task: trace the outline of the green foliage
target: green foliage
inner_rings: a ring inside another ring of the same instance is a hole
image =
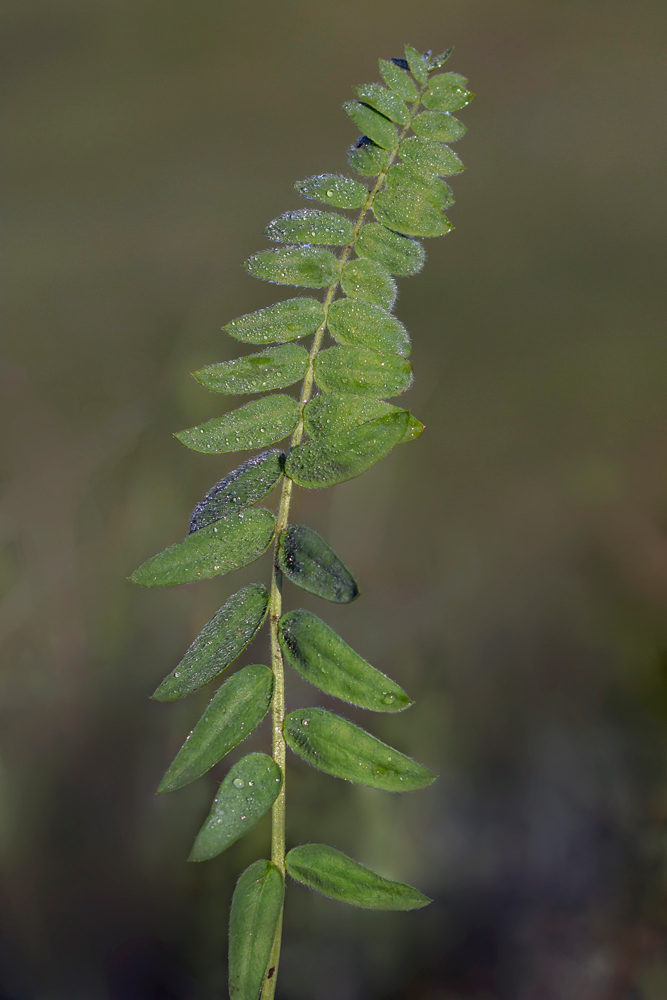
[[[409,910],[422,907],[431,902],[429,898],[409,885],[384,878],[334,848],[318,844],[306,844],[293,849],[286,855],[286,867],[289,874],[296,880],[334,899],[362,908],[382,910]]]
[[[253,752],[229,768],[189,856],[193,862],[214,857],[239,838],[272,807],[272,861],[256,861],[240,878],[233,897],[230,926],[229,996],[245,1000],[273,1000],[280,948],[285,873],[332,898],[370,909],[413,909],[430,902],[417,889],[382,877],[328,846],[310,844],[285,852],[285,746],[328,775],[391,792],[424,789],[436,776],[428,769],[346,719],[324,709],[304,708],[285,716],[284,659],[303,678],[328,695],[370,711],[393,713],[409,708],[411,700],[400,686],[365,660],[317,616],[306,610],[282,611],[283,578],[326,600],[345,605],[360,593],[355,576],[319,534],[307,526],[288,523],[293,490],[329,487],[363,474],[400,444],[415,439],[425,428],[409,411],[386,401],[411,388],[410,336],[392,312],[398,290],[393,276],[415,275],[424,267],[425,250],[416,237],[437,237],[453,228],[443,212],[454,203],[453,191],[442,178],[460,173],[465,166],[447,144],[462,137],[466,127],[450,114],[471,101],[465,77],[450,72],[432,74],[450,58],[451,48],[434,57],[406,45],[405,56],[379,61],[383,82],[359,85],[343,109],[363,133],[348,152],[348,162],[363,180],[336,174],[319,174],[294,184],[300,196],[341,211],[290,209],[268,225],[264,235],[282,246],[255,252],[243,265],[249,274],[274,283],[325,290],[322,302],[311,296],[293,297],[232,320],[224,328],[234,339],[266,349],[200,369],[193,376],[210,391],[228,394],[270,393],[175,435],[189,449],[213,455],[266,447],[291,436],[286,452],[273,447],[240,464],[212,487],[193,512],[189,536],[147,560],[130,578],[147,587],[178,585],[228,573],[257,559],[274,542],[271,591],[257,582],[231,595],[152,696],[170,702],[206,685],[234,663],[268,618],[271,642],[271,666],[245,665],[221,685],[163,778],[158,791],[171,792],[205,773],[256,728],[272,706],[272,757]],[[278,515],[254,505],[282,483]],[[313,336],[307,349],[292,342]]]

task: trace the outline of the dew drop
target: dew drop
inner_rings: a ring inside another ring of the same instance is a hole
[[[234,787],[238,789],[242,789],[244,787],[244,783],[242,779],[238,778],[234,778],[236,779],[233,779],[233,783]]]

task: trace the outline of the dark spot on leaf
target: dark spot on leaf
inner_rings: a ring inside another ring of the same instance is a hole
[[[271,967],[268,971],[267,975],[267,979],[271,979],[275,971],[275,967]]]

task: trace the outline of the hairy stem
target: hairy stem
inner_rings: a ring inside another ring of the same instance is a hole
[[[274,682],[272,705],[272,757],[283,773],[281,790],[272,808],[271,861],[285,874],[286,746],[283,730],[285,711],[284,665],[279,640],[279,622],[282,615],[282,573],[277,559],[281,533],[287,528],[293,489],[293,481],[284,476],[275,531],[274,556],[269,607],[271,660]],[[397,156],[400,144],[409,129],[425,88],[423,88],[411,110],[408,123],[401,133],[391,153],[387,168],[379,174],[376,181],[360,211],[350,242],[344,247],[339,259],[337,280],[327,289],[323,304],[323,320],[315,333],[309,356],[308,367],[303,381],[299,404],[299,419],[290,441],[289,451],[301,442],[304,432],[304,411],[312,393],[314,378],[314,364],[321,347],[327,327],[329,311],[339,286],[342,269],[349,258],[361,228],[378,192],[384,184],[389,168]],[[282,932],[282,916],[281,912],[260,1000],[273,1000],[276,987]]]

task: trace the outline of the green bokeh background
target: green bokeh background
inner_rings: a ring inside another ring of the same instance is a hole
[[[389,876],[413,882],[436,899],[418,914],[365,914],[290,886],[279,996],[295,1000],[659,1000],[667,994],[663,857],[667,697],[662,666],[667,640],[667,350],[664,317],[666,7],[657,0],[337,2],[172,0],[7,0],[0,12],[7,186],[5,331],[1,348],[0,779],[0,999],[13,1000],[208,1000],[225,994],[227,910],[241,868],[267,852],[267,822],[214,863],[185,865],[188,849],[226,766],[172,796],[154,797],[159,779],[211,692],[167,706],[146,697],[225,598],[245,583],[268,577],[269,557],[232,577],[172,591],[142,592],[124,579],[142,559],[184,535],[191,507],[236,460],[189,453],[170,436],[228,405],[196,385],[187,372],[239,352],[220,325],[281,296],[240,269],[242,258],[266,245],[261,231],[272,217],[301,205],[292,181],[321,171],[347,171],[346,150],[357,134],[340,108],[355,83],[378,79],[376,58],[400,54],[404,42],[438,50],[456,44],[450,68],[468,75],[478,98],[461,115],[470,132],[457,147],[469,170],[455,180],[454,233],[429,245],[423,274],[401,281],[397,313],[413,334],[416,383],[406,400],[428,429],[362,478],[326,492],[299,493],[294,516],[322,531],[362,582],[362,598],[349,608],[327,608],[292,588],[286,602],[323,614],[361,654],[405,686],[417,704],[402,716],[363,720],[377,734],[441,773],[432,789],[400,798],[344,784],[290,760],[288,842],[323,839]],[[334,705],[291,675],[289,703]],[[266,725],[235,754],[268,746]],[[240,663],[267,656],[260,641]]]

